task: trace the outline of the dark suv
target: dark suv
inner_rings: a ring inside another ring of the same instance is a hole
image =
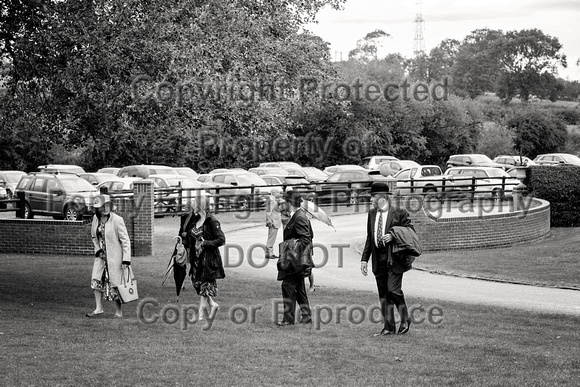
[[[93,197],[99,194],[97,189],[87,181],[75,174],[65,173],[39,173],[23,176],[15,190],[17,195],[20,191],[24,193],[24,218],[30,219],[37,215],[47,215],[52,216],[56,219],[77,220],[81,220],[87,211],[87,203],[91,203]]]

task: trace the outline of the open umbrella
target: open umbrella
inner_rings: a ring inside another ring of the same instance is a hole
[[[309,215],[326,224],[332,227],[336,230],[333,225],[329,216],[321,209],[315,204],[311,201],[307,200],[303,200],[301,206]]]
[[[186,264],[187,258],[187,252],[184,247],[182,243],[181,237],[177,236],[173,238],[176,243],[165,273],[164,278],[162,282],[162,287],[169,276],[169,274],[173,268],[173,275],[175,283],[176,290],[177,300],[179,300],[179,296],[185,279],[187,274]]]

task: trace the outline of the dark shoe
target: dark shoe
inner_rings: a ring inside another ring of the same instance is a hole
[[[278,259],[279,257],[275,255],[266,255],[265,258],[268,259]]]
[[[276,325],[280,327],[289,326],[293,326],[294,324],[293,322],[281,321],[279,322],[277,322]]]
[[[401,324],[398,331],[398,334],[404,334],[408,332],[410,328],[411,322],[409,321],[405,324]]]
[[[374,334],[375,337],[380,336],[384,336],[395,335],[395,331],[390,331],[386,329],[383,329],[380,333],[376,334]]]
[[[93,313],[86,313],[85,316],[89,318],[100,317],[104,315],[104,313],[103,312],[97,313],[91,312]]]

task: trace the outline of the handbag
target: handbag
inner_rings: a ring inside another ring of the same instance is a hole
[[[121,282],[117,288],[121,302],[122,303],[127,303],[133,301],[138,300],[137,282],[134,278],[132,270],[130,266],[128,268],[124,269],[122,277]]]
[[[174,262],[179,265],[184,266],[185,266],[187,261],[188,261],[188,254],[186,249],[182,242],[182,238],[180,236],[176,236],[175,238],[174,236],[174,242],[176,239],[176,243],[173,256]]]

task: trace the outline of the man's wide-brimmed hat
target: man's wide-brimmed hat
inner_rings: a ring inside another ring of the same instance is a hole
[[[371,195],[376,194],[390,194],[389,184],[382,182],[374,182],[371,187],[371,192],[370,190]]]
[[[300,192],[299,192],[291,190],[284,193],[284,200],[294,207],[300,207],[303,200],[301,195]]]
[[[96,208],[100,208],[106,204],[107,203],[112,203],[112,199],[111,199],[110,195],[102,194],[101,195],[95,196],[93,200],[93,207]]]

